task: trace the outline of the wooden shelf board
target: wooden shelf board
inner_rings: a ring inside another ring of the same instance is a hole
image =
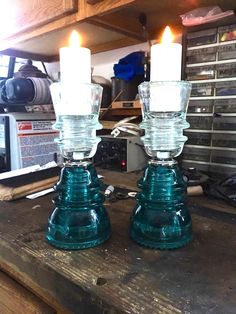
[[[127,116],[136,116],[134,115],[140,116],[141,114],[141,109],[139,108],[118,108],[120,109],[115,108],[111,108],[109,111],[109,114],[115,116],[120,116],[118,115]]]
[[[75,28],[81,33],[83,41],[83,45],[91,49],[92,53],[96,53],[143,42],[148,39],[157,40],[160,36],[165,25],[169,25],[173,27],[174,32],[178,34],[183,31],[180,15],[196,8],[212,5],[219,5],[224,10],[235,9],[235,0],[220,0],[178,1],[168,0],[164,1],[148,0],[150,1],[136,0],[119,0],[115,1],[107,0],[96,0],[86,6],[84,1],[79,1],[79,11],[46,24],[11,37],[7,40],[0,42],[0,51],[8,49],[12,49],[30,54],[31,53],[40,58],[48,58],[53,61],[58,58],[58,49],[66,44],[71,30]],[[142,12],[147,15],[147,25],[146,30],[140,24],[139,17]]]

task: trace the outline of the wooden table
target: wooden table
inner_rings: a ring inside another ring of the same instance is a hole
[[[123,200],[112,203],[106,201],[106,206],[110,216],[112,225],[112,236],[106,243],[94,248],[78,251],[67,251],[59,250],[49,245],[44,239],[47,226],[47,219],[52,209],[51,199],[55,196],[52,194],[33,200],[22,199],[17,201],[0,203],[0,264],[2,271],[0,290],[0,312],[4,314],[13,312],[7,312],[7,308],[14,307],[17,313],[78,313],[82,314],[111,313],[153,314],[160,313],[214,313],[235,314],[236,310],[236,209],[218,201],[209,200],[203,197],[197,197],[189,199],[189,206],[192,216],[194,231],[194,241],[186,247],[177,250],[165,251],[146,249],[133,242],[129,237],[128,232],[130,215],[135,203],[133,199]],[[113,177],[117,182],[130,188],[135,185],[136,174],[120,174],[114,173]],[[111,171],[104,171],[106,181],[112,181]],[[23,311],[25,305],[28,301],[31,306],[26,305],[27,310]]]

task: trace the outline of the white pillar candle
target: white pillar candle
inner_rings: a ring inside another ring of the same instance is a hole
[[[73,31],[70,38],[70,46],[60,48],[60,64],[61,86],[61,91],[62,103],[64,103],[65,111],[70,115],[86,115],[91,113],[91,106],[88,102],[90,95],[90,87],[81,85],[82,84],[91,84],[91,52],[88,48],[80,47],[80,42],[78,33],[75,31]]]
[[[168,25],[164,32],[162,37],[162,41],[160,44],[156,44],[151,47],[151,68],[150,79],[152,82],[159,81],[181,81],[181,69],[182,49],[182,45],[177,43],[172,43],[172,34]],[[180,92],[178,86],[163,83],[163,84],[156,86],[151,86],[150,95],[150,111],[161,112],[171,112],[180,110]]]
[[[181,80],[181,69],[182,49],[182,45],[178,43],[172,43],[172,35],[169,26],[167,26],[164,31],[161,43],[153,45],[151,48],[151,66],[150,81],[160,81]]]

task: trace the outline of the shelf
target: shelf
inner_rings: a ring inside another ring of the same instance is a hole
[[[201,80],[189,80],[189,82],[193,83],[191,84],[206,83],[214,83],[219,82],[232,81],[236,81],[236,78],[234,77],[230,78],[223,78],[217,79]]]
[[[186,68],[201,67],[206,65],[206,66],[210,65],[223,64],[227,64],[236,63],[236,59],[229,59],[227,60],[213,61],[198,63],[194,63],[188,64],[187,63]]]
[[[98,121],[102,124],[104,130],[111,130],[115,127],[113,126],[118,122],[116,121],[102,120]]]
[[[186,34],[186,42],[194,47],[186,47],[186,61],[190,63],[185,64],[185,72],[187,79],[193,84],[192,97],[191,95],[187,115],[187,120],[190,124],[190,129],[184,131],[188,138],[183,150],[182,167],[194,167],[201,171],[205,171],[212,175],[223,176],[227,175],[236,169],[236,143],[235,139],[236,129],[236,91],[235,84],[236,80],[235,71],[233,66],[236,62],[236,40],[225,42],[219,42],[223,37],[228,38],[233,35],[232,32],[236,27],[232,29],[228,24],[225,28],[223,32],[221,26],[212,28],[210,25],[202,31],[201,27],[197,30]],[[223,49],[210,49],[210,47],[221,47],[231,45],[227,50]],[[205,45],[199,44],[210,40],[218,42]],[[236,21],[230,24],[236,25]],[[208,97],[203,95],[208,93]],[[235,95],[229,95],[230,93]]]
[[[36,37],[25,41],[13,42],[14,48],[9,49],[4,51],[4,53],[13,55],[19,57],[25,56],[26,58],[29,56],[34,55],[36,60],[48,62],[57,61],[59,58],[59,48],[64,46],[68,46],[68,40],[71,33],[74,29],[78,31],[81,36],[82,40],[82,46],[90,48],[92,53],[100,52],[119,47],[127,46],[132,44],[136,44],[142,42],[132,38],[128,39],[123,35],[117,32],[112,31],[84,22],[77,25],[66,26],[67,27],[47,33],[44,33]],[[0,48],[2,47],[0,43]]]
[[[214,100],[220,99],[218,100],[223,99],[235,99],[236,97],[236,95],[230,95],[232,96],[226,95],[224,96],[202,96],[190,97],[190,100],[207,100],[212,99],[212,100],[216,99]]]
[[[198,67],[213,65],[223,64],[227,64],[236,63],[236,59],[228,59],[228,60],[212,61],[200,63],[196,63],[188,64],[186,66],[187,68]]]
[[[207,162],[203,161],[193,160],[187,159],[189,160],[184,159],[181,161],[188,163],[193,164],[191,163],[202,165],[214,166],[228,168],[228,167],[234,169],[235,169],[236,166],[232,164],[223,164],[219,163]]]
[[[236,152],[236,148],[220,147],[213,146],[209,147],[210,146],[196,145],[190,145],[186,144],[185,147],[190,148],[194,148],[194,149],[196,148],[212,150],[227,151],[232,151]]]
[[[219,114],[220,117],[236,117],[236,113],[230,113],[216,112],[212,112],[208,113],[210,112],[204,113],[205,112],[200,112],[198,113],[187,113],[187,116],[192,117],[190,116],[195,116],[208,117],[208,116],[212,117],[215,113]]]
[[[198,129],[186,129],[186,132],[199,133],[199,132],[204,133],[220,134],[234,134],[232,135],[236,134],[236,131],[220,130],[214,130]]]
[[[228,45],[232,44],[236,44],[236,40],[232,40],[232,41],[221,42],[210,44],[196,46],[192,47],[188,47],[187,50],[188,51],[197,50],[205,48],[216,47]]]
[[[139,108],[119,108],[115,109],[117,108],[113,108],[109,109],[109,114],[113,116],[118,116],[122,115],[127,116],[140,116],[141,114],[141,109]]]
[[[224,10],[234,9],[235,5],[235,0],[212,0],[187,1],[177,1],[174,6],[172,0],[164,1],[148,0],[150,1],[136,0],[119,0],[115,1],[107,0],[70,0],[70,2],[61,1],[57,0],[57,3],[70,3],[72,7],[65,7],[55,15],[51,15],[45,18],[46,12],[43,8],[32,13],[35,18],[32,20],[29,9],[35,1],[38,6],[43,5],[35,0],[9,0],[7,4],[11,5],[11,10],[4,11],[4,5],[1,9],[1,16],[5,16],[5,20],[10,23],[13,12],[18,14],[19,18],[18,20],[19,26],[15,22],[15,29],[11,33],[8,29],[8,37],[0,41],[0,50],[7,54],[23,57],[25,58],[35,56],[35,60],[42,60],[48,62],[58,60],[58,48],[66,44],[71,30],[75,28],[81,33],[83,40],[82,45],[91,49],[92,53],[101,52],[136,44],[150,40],[157,40],[162,32],[165,25],[170,25],[177,34],[183,32],[180,15],[196,8],[211,5],[218,5]],[[145,14],[147,18],[147,28],[142,26],[139,19],[141,13]],[[29,24],[26,19],[22,25],[22,19],[27,9],[28,14]],[[4,28],[6,24],[1,18],[0,27]],[[54,4],[47,0],[48,6]],[[37,19],[38,14],[41,14],[39,19]]]

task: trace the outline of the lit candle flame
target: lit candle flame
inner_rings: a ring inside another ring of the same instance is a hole
[[[73,30],[70,36],[69,42],[70,46],[71,47],[76,48],[80,46],[81,44],[81,39],[77,31],[75,30]]]
[[[161,42],[164,44],[168,44],[173,42],[173,35],[169,26],[166,26],[162,36]]]

